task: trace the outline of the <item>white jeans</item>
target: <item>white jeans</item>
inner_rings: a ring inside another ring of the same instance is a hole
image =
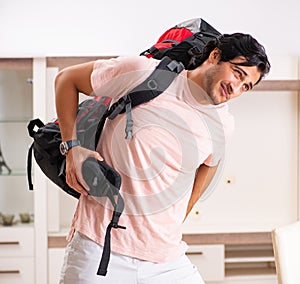
[[[62,268],[60,284],[94,284],[98,283],[123,284],[205,284],[197,269],[190,261],[185,254],[177,260],[166,263],[154,263],[140,260],[111,252],[110,261],[108,267],[108,271],[106,276],[98,276],[96,274],[102,253],[102,247],[97,244],[80,233],[76,232],[72,240],[68,245],[66,249],[64,263]]]

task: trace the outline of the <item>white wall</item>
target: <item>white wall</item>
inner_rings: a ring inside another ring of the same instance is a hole
[[[84,55],[114,55],[137,54],[151,45],[163,31],[177,23],[191,18],[202,17],[223,33],[229,33],[239,31],[251,34],[264,44],[269,54],[274,55],[300,55],[300,39],[299,35],[300,19],[299,14],[300,2],[296,0],[275,1],[271,0],[250,0],[246,1],[236,0],[217,0],[213,1],[203,0],[154,0],[150,1],[134,0],[120,1],[86,0],[0,0],[0,57],[52,56],[57,55],[65,56]]]

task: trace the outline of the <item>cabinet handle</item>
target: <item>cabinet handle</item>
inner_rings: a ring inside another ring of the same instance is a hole
[[[199,251],[201,252],[186,252],[187,255],[203,255],[203,252]]]
[[[19,245],[19,241],[2,241],[4,242],[0,242],[0,245]]]
[[[21,272],[18,270],[0,270],[0,274],[18,274]]]

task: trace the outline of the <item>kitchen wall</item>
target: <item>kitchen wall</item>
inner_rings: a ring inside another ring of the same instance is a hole
[[[198,0],[187,0],[183,1],[173,0],[160,0],[144,1],[138,0],[116,1],[90,0],[54,0],[50,1],[40,0],[0,0],[0,57],[56,56],[93,55],[119,55],[138,54],[152,44],[163,31],[177,23],[191,18],[202,17],[210,23],[221,32],[228,33],[239,31],[250,33],[266,46],[269,55],[298,55],[300,51],[300,39],[298,31],[300,24],[299,10],[300,2],[296,0],[277,1],[269,0],[253,0],[249,1],[231,0],[204,1]]]

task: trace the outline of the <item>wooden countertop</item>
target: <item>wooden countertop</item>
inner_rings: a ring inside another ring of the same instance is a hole
[[[261,244],[272,244],[271,233],[269,232],[249,232],[245,233],[214,233],[192,234],[183,234],[183,240],[190,244],[221,244],[228,245]]]
[[[269,232],[250,232],[246,233],[214,233],[192,234],[184,234],[182,239],[190,245],[198,244],[215,244],[234,245],[267,244],[272,244],[271,233]],[[57,236],[48,236],[48,248],[64,248],[66,245],[66,236],[62,235]]]

